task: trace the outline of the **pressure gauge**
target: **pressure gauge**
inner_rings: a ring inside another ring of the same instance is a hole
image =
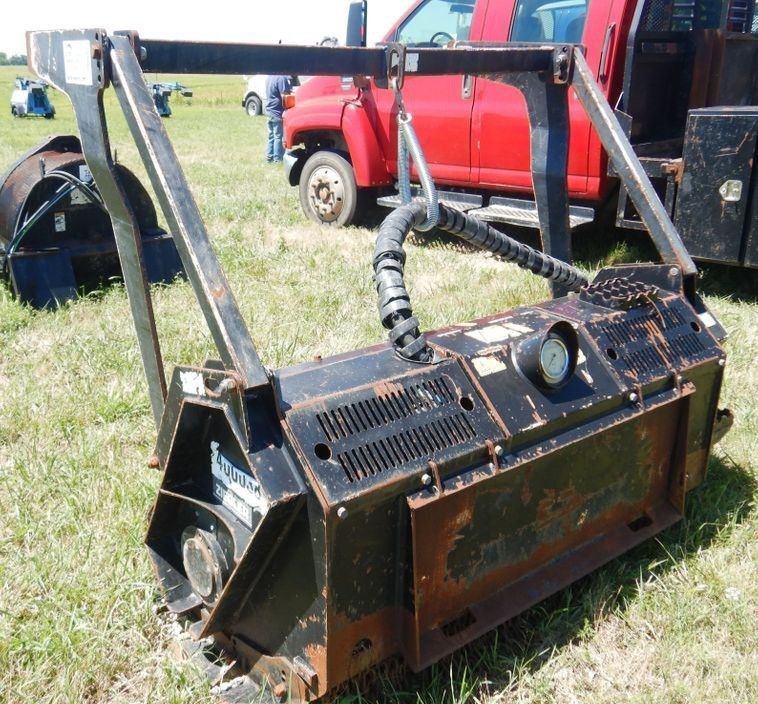
[[[540,349],[539,364],[542,376],[547,384],[551,386],[556,386],[560,385],[565,381],[570,369],[570,354],[564,341],[558,336],[553,333],[548,336],[543,342]]]
[[[568,382],[575,370],[578,356],[578,336],[572,325],[566,321],[558,321],[545,330],[539,331],[519,341],[514,348],[513,352],[517,366],[521,373],[535,385],[549,391],[558,389]]]

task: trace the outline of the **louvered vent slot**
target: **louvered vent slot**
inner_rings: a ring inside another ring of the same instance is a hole
[[[677,309],[668,308],[660,309],[631,320],[624,320],[603,326],[602,330],[608,337],[614,345],[623,346],[632,342],[648,339],[651,333],[657,335],[665,329],[678,327],[686,323]]]
[[[339,406],[317,414],[317,420],[327,440],[332,442],[366,432],[412,416],[416,414],[428,412],[455,402],[456,396],[445,377],[439,377],[408,385],[352,403]]]
[[[665,361],[656,349],[651,347],[647,347],[625,354],[622,358],[629,369],[637,375],[649,370],[658,368],[664,365]]]
[[[337,458],[348,481],[352,483],[420,459],[471,440],[477,435],[468,418],[463,413],[437,419],[419,427],[397,432],[384,438],[338,453]]]
[[[657,306],[651,310],[631,319],[627,319],[605,325],[600,328],[612,346],[606,351],[612,360],[620,359],[631,372],[638,376],[646,373],[677,366],[682,360],[700,354],[705,348],[700,338],[692,330],[681,312],[675,308]]]
[[[674,353],[679,358],[683,358],[695,355],[703,351],[705,347],[695,333],[690,333],[674,339],[669,343]]]

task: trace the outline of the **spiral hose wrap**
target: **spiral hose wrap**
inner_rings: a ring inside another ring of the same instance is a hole
[[[374,279],[378,295],[378,304],[382,325],[389,330],[389,339],[398,354],[411,361],[426,363],[434,362],[434,352],[428,345],[413,312],[404,278],[405,251],[404,242],[409,233],[427,220],[427,203],[413,202],[395,209],[382,223],[378,233],[374,257]],[[500,257],[516,263],[523,268],[575,291],[588,284],[588,279],[576,268],[514,239],[485,223],[442,204],[438,204],[438,227]]]

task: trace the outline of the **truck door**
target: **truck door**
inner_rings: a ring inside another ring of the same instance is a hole
[[[472,120],[472,180],[478,180],[481,185],[516,191],[532,192],[530,168],[530,134],[524,98],[515,88],[477,79]],[[603,0],[503,0],[490,4],[483,34],[484,41],[502,41],[566,43],[584,44],[587,48],[586,59],[597,76],[604,39],[607,34],[609,12],[612,4]],[[589,162],[593,160],[599,163],[602,159],[599,142],[591,139],[591,124],[574,94],[569,91],[570,141],[568,167],[568,186],[571,197],[594,199],[598,197],[600,178],[596,177],[588,184]],[[596,163],[592,171],[600,171]]]
[[[473,99],[473,81],[468,80],[472,90],[464,94],[462,76],[417,77],[407,73],[402,92],[407,111],[412,115],[415,129],[434,178],[447,183],[467,184],[470,180],[471,122]],[[478,38],[487,0],[423,0],[399,24],[387,39],[404,43],[410,50],[414,47],[443,47],[452,41]],[[386,155],[389,171],[397,173],[397,142],[396,111],[393,90],[376,90],[377,111],[385,133]]]

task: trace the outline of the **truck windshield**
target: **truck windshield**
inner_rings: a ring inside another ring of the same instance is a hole
[[[467,40],[469,36],[475,0],[425,0],[398,29],[395,41],[401,42],[412,47],[428,47],[443,46],[452,41],[461,40]]]
[[[511,41],[533,42],[580,43],[585,23],[588,0],[552,0],[548,2],[544,0],[519,0],[515,14],[511,35]]]

